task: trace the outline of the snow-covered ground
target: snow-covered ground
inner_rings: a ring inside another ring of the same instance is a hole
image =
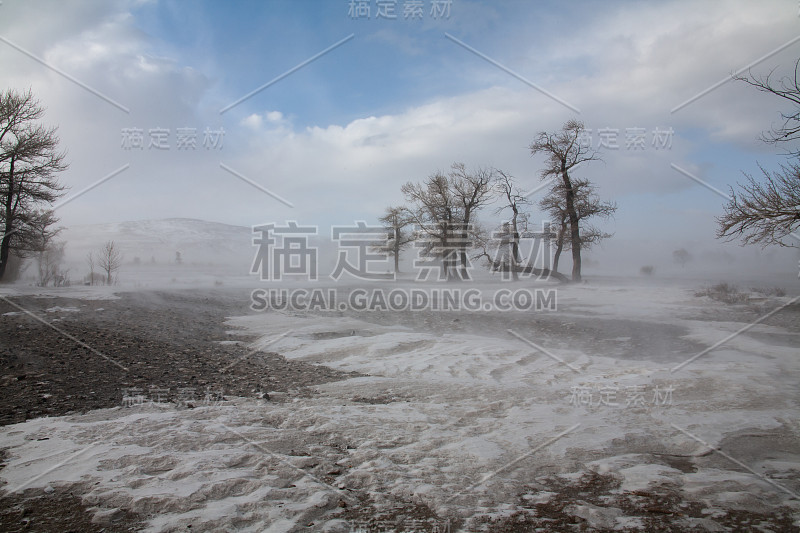
[[[9,464],[0,472],[6,490],[75,482],[85,483],[85,501],[102,514],[119,507],[153,515],[151,531],[183,530],[190,523],[193,531],[288,531],[314,522],[313,530],[349,531],[353,528],[333,518],[338,503],[356,505],[355,494],[370,494],[376,507],[407,501],[430,507],[438,516],[463,519],[468,529],[478,516],[508,516],[519,510],[520,498],[544,501],[553,496],[541,480],[557,473],[570,480],[591,471],[614,476],[622,483],[617,491],[668,490],[705,505],[711,521],[717,508],[764,512],[777,507],[791,508],[800,526],[800,397],[800,324],[797,307],[788,307],[737,335],[730,336],[792,297],[771,297],[749,306],[732,306],[694,295],[695,286],[606,283],[559,286],[557,312],[268,312],[229,319],[232,330],[258,335],[253,347],[367,376],[326,384],[290,401],[229,398],[220,404],[183,409],[161,404],[114,408],[81,415],[35,420],[4,428],[0,440]],[[597,527],[637,527],[637,519],[576,504],[573,512]],[[685,527],[705,524],[685,517]],[[493,281],[478,286],[490,291]]]

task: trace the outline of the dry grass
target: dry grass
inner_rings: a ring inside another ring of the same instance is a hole
[[[695,293],[695,296],[701,297],[706,296],[714,300],[723,302],[727,304],[737,304],[748,303],[751,297],[746,293],[740,292],[738,288],[734,285],[723,282],[703,289]]]

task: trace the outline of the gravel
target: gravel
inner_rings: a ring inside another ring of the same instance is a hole
[[[252,352],[247,346],[247,338],[230,330],[224,324],[225,317],[248,314],[249,295],[241,291],[226,290],[186,291],[121,293],[121,299],[99,301],[24,296],[8,298],[27,313],[0,298],[0,425],[8,425],[43,416],[56,416],[149,401],[170,402],[189,408],[201,403],[221,401],[233,397],[254,397],[269,399],[269,392],[282,392],[284,397],[305,394],[308,387],[357,375],[338,371],[322,366],[288,360],[275,353]]]

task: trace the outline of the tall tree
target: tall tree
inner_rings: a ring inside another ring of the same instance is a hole
[[[556,179],[560,181],[560,187],[552,189],[550,194],[563,194],[563,203],[569,225],[571,250],[573,263],[572,272],[572,281],[581,281],[581,245],[580,220],[576,206],[575,191],[571,174],[577,165],[599,159],[596,152],[579,141],[585,129],[582,122],[573,119],[566,122],[560,131],[554,133],[540,132],[529,148],[533,156],[542,152],[546,157],[545,167],[541,172],[542,180]]]
[[[412,220],[417,227],[418,237],[424,241],[424,254],[438,257],[442,260],[442,275],[448,279],[452,279],[453,253],[457,247],[457,240],[453,234],[453,228],[459,220],[459,207],[456,200],[453,196],[447,176],[439,171],[426,179],[424,184],[409,182],[400,187],[409,205],[409,213]]]
[[[493,188],[493,170],[480,168],[470,173],[463,163],[453,163],[449,174],[438,172],[428,177],[423,184],[408,182],[401,189],[409,205],[410,220],[418,226],[418,231],[427,242],[425,251],[441,258],[443,265],[443,274],[448,279],[456,279],[456,269],[460,265],[458,275],[463,281],[469,278],[468,270],[469,260],[467,252],[476,227],[476,212],[490,201]]]
[[[595,192],[595,187],[588,180],[572,178],[575,211],[581,227],[580,239],[582,250],[588,250],[592,245],[613,236],[586,222],[590,217],[611,218],[617,207],[615,203],[601,201]],[[565,250],[571,249],[572,241],[568,238],[568,227],[569,215],[565,203],[565,193],[562,182],[557,182],[546,196],[539,203],[539,207],[551,217],[556,225],[556,249],[554,254],[552,270],[557,271],[561,253]]]
[[[20,257],[44,250],[54,231],[49,229],[57,222],[51,211],[42,211],[43,207],[48,206],[64,194],[65,187],[59,183],[56,175],[67,168],[64,152],[59,152],[56,128],[47,128],[37,123],[45,112],[30,91],[18,92],[10,89],[0,93],[0,230],[2,234],[0,241],[0,280],[3,279],[11,252]]]
[[[90,270],[89,279],[89,284],[94,285],[96,280],[95,267],[95,258],[94,253],[91,251],[87,253],[86,258],[85,258]]]
[[[121,253],[113,241],[108,241],[98,253],[97,259],[99,268],[106,273],[106,284],[110,285],[114,283],[114,273],[118,270],[122,263],[122,257]]]
[[[387,241],[379,244],[373,248],[380,253],[386,254],[394,258],[394,269],[395,273],[399,273],[399,260],[401,251],[409,245],[413,240],[412,235],[406,231],[407,227],[412,224],[412,216],[405,207],[391,207],[386,208],[385,213],[379,220],[383,223],[387,233]]]
[[[498,214],[506,210],[512,211],[507,227],[504,223],[501,233],[510,246],[509,256],[511,273],[514,280],[518,280],[518,266],[522,260],[519,247],[520,239],[520,222],[527,222],[527,216],[522,211],[523,207],[530,205],[530,201],[515,185],[513,176],[500,170],[495,170],[496,176],[495,180],[497,191],[503,203],[495,210]],[[550,265],[544,265],[546,269]]]
[[[493,169],[479,168],[471,172],[467,171],[466,166],[462,163],[454,163],[448,176],[453,195],[460,208],[460,220],[459,251],[461,267],[461,279],[468,279],[468,264],[467,249],[469,245],[472,226],[475,222],[475,213],[492,199],[494,176]]]

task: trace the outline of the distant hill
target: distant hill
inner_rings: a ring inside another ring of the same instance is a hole
[[[253,253],[251,228],[195,219],[171,218],[169,219],[133,221],[117,223],[72,226],[64,229],[58,238],[66,242],[66,258],[69,263],[84,263],[86,255],[91,251],[96,251],[108,241],[113,240],[123,254],[125,263],[131,263],[137,258],[142,263],[176,263],[176,252],[180,253],[184,264],[215,264],[222,265],[239,264],[252,258]]]

